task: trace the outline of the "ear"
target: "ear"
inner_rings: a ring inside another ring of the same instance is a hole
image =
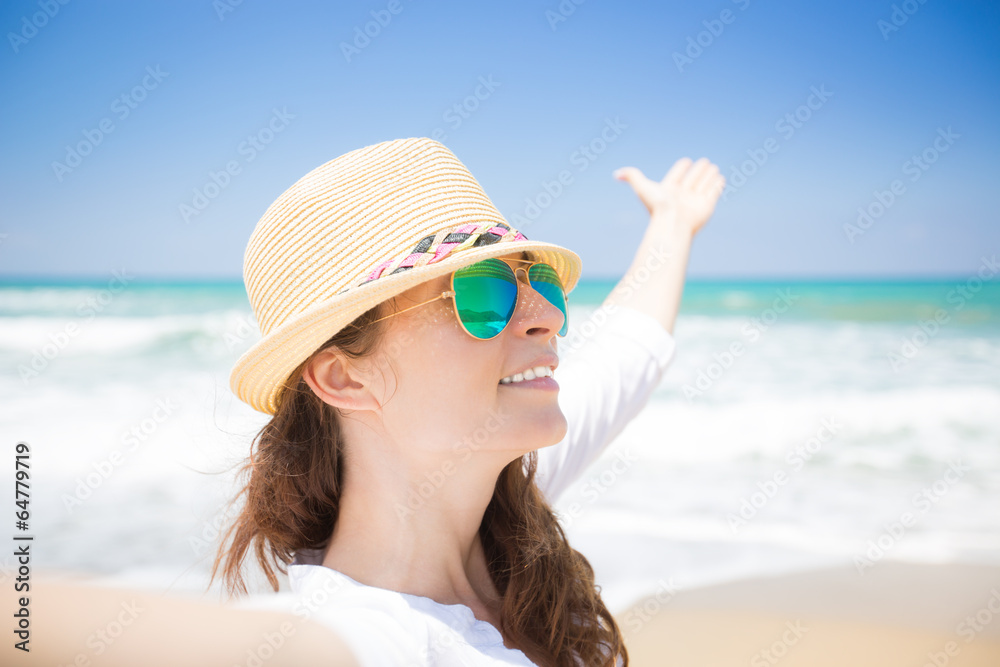
[[[303,370],[303,377],[311,389],[323,402],[335,407],[347,410],[373,410],[381,407],[373,388],[373,380],[378,380],[373,375],[365,373],[355,365],[341,351],[334,349],[328,349],[317,354]]]

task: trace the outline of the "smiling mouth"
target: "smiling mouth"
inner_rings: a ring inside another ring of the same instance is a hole
[[[514,374],[501,379],[499,384],[505,384],[510,385],[526,383],[539,379],[548,378],[553,379],[554,369],[550,366],[540,366],[534,368],[528,369],[521,373]]]
[[[552,376],[550,367],[547,374],[544,372],[540,375],[527,379],[526,374],[515,374],[515,376],[506,378],[498,384],[498,387],[541,390],[546,391],[558,391],[560,387],[557,381]],[[519,378],[521,379],[515,381],[513,378]]]
[[[525,380],[520,382],[503,384],[499,384],[498,387],[519,388],[531,389],[554,390],[558,390],[559,386],[556,380],[550,377],[540,377],[532,380]]]

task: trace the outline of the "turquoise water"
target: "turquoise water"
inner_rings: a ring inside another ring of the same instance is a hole
[[[1000,324],[1000,280],[970,285],[965,277],[948,280],[892,281],[721,281],[689,280],[685,285],[681,313],[711,316],[754,316],[771,307],[783,291],[790,290],[790,299],[795,299],[787,312],[790,320],[826,319],[865,322],[902,322],[932,317],[939,308],[955,313],[954,323],[959,325]],[[615,285],[610,281],[583,283],[578,290],[581,301],[597,304]]]
[[[794,300],[786,316],[792,320],[826,319],[865,322],[907,322],[932,317],[939,308],[954,316],[953,325],[997,325],[1000,321],[1000,280],[979,281],[964,276],[951,279],[917,280],[787,280],[747,281],[690,279],[686,284],[680,313],[711,316],[751,316],[773,306],[775,299],[785,292]],[[242,281],[191,282],[177,281],[147,281],[136,279],[106,304],[95,304],[91,308],[101,315],[136,316],[203,313],[229,308],[250,308]],[[108,280],[0,279],[0,318],[32,315],[73,316],[87,310],[87,299],[108,290]],[[574,305],[597,306],[617,284],[610,280],[582,280],[569,297]]]
[[[625,604],[671,577],[684,586],[818,565],[853,565],[853,559],[906,511],[917,511],[921,520],[888,550],[890,560],[1000,562],[1000,279],[979,283],[958,277],[940,280],[788,281],[688,281],[675,331],[676,354],[659,389],[612,446],[629,449],[639,462],[607,484],[611,463],[599,461],[556,505],[563,512],[576,503],[584,511],[564,514],[568,536],[593,564],[611,607]],[[185,282],[130,280],[124,289],[106,279],[91,281],[0,280],[0,381],[0,429],[6,442],[28,441],[37,473],[32,500],[38,567],[68,568],[124,577],[132,583],[204,588],[223,501],[232,493],[230,467],[243,457],[265,418],[234,398],[227,383],[232,365],[260,337],[241,281]],[[583,327],[615,283],[584,280],[570,296],[570,333],[558,349],[568,365]],[[779,469],[788,472],[790,481],[735,532],[730,517]],[[135,441],[136,428],[143,436],[112,474],[79,505],[66,502],[115,450]],[[914,507],[913,496],[938,482],[956,459],[970,470],[924,513]],[[836,436],[793,470],[788,460],[825,422],[838,424]],[[621,547],[636,555],[627,572],[620,569]],[[11,493],[9,476],[0,476],[0,494]],[[9,555],[0,568],[14,566]]]

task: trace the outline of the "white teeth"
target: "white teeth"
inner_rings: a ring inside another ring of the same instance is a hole
[[[517,373],[512,376],[505,377],[501,381],[501,383],[506,384],[516,383],[526,380],[531,380],[540,377],[553,377],[552,368],[540,366],[532,369],[528,369],[522,373]]]

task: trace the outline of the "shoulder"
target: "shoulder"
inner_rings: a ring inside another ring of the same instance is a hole
[[[428,599],[361,584],[332,569],[320,566],[292,565],[288,571],[294,591],[253,597],[258,600],[247,600],[244,604],[283,609],[303,619],[310,619],[334,630],[350,647],[361,667],[453,665],[502,664],[531,665],[520,651],[511,651],[503,646],[499,633],[487,624],[477,621],[470,610],[459,605],[442,605]],[[510,660],[493,661],[494,657],[506,652],[516,659]]]
[[[612,339],[618,344],[628,341],[641,348],[646,353],[653,356],[663,368],[670,363],[675,351],[676,343],[674,336],[653,316],[630,306],[617,305],[613,308],[597,310],[591,317],[595,331],[594,339]]]

